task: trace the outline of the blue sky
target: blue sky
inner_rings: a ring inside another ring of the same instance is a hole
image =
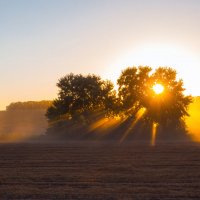
[[[100,75],[104,78],[115,80],[122,69],[128,66],[143,64],[155,67],[158,65],[169,65],[176,68],[181,78],[185,81],[185,85],[188,92],[194,95],[200,95],[200,81],[198,76],[200,60],[200,1],[196,0],[137,0],[33,0],[0,0],[0,68],[1,72],[0,85],[0,109],[4,109],[10,102],[17,101],[52,99],[56,97],[57,92],[56,83],[59,78],[70,72],[79,73],[95,73]]]

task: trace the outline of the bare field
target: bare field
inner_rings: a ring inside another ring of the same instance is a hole
[[[200,199],[200,145],[188,143],[172,144],[162,144],[152,147],[144,143],[125,143],[121,145],[116,143],[104,142],[83,142],[81,143],[76,142],[72,143],[63,143],[35,144],[31,143],[21,144],[0,144],[0,199],[83,199],[137,199],[151,200],[162,199],[178,199],[182,200],[189,199]]]

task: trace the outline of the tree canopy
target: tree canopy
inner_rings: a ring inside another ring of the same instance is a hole
[[[118,86],[118,94],[120,105],[119,109],[123,114],[131,116],[136,114],[137,113],[139,109],[143,107],[142,100],[146,94],[148,90],[149,85],[148,83],[150,78],[149,75],[152,69],[151,68],[146,66],[147,67],[128,67],[127,69],[123,70],[120,76],[117,81]]]
[[[118,80],[119,90],[119,99],[121,103],[121,110],[127,115],[134,116],[141,108],[145,108],[146,112],[144,118],[149,122],[155,122],[165,127],[175,127],[179,126],[182,122],[184,117],[188,115],[187,110],[188,106],[192,101],[191,97],[184,95],[184,89],[182,80],[177,80],[177,74],[175,70],[171,68],[163,67],[159,67],[152,73],[152,69],[149,67],[132,67],[124,70]],[[153,90],[153,86],[156,84],[160,84],[164,87],[164,92],[158,96]]]
[[[76,75],[71,73],[61,78],[57,84],[59,89],[58,98],[54,100],[52,106],[48,110],[46,115],[50,120],[58,118],[64,116],[69,119],[87,120],[92,113],[99,112],[109,114],[107,113],[112,112],[114,104],[115,98],[115,93],[113,89],[113,84],[109,81],[102,80],[99,76],[94,75],[90,75],[85,76],[80,74]]]

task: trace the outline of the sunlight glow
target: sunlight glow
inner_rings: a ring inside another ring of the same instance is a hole
[[[200,60],[196,54],[194,54],[184,47],[179,44],[169,44],[153,41],[155,42],[150,42],[146,41],[143,45],[141,44],[133,48],[127,49],[119,55],[113,62],[109,64],[109,68],[105,71],[106,75],[105,77],[112,80],[116,85],[116,81],[120,74],[122,70],[129,66],[129,67],[136,66],[149,66],[155,69],[160,66],[172,67],[177,70],[177,78],[183,79],[187,94],[198,95],[200,90],[198,84],[196,84],[199,80],[199,70]],[[192,70],[187,70],[190,66]]]
[[[157,131],[158,123],[153,122],[152,127],[152,135],[151,142],[151,146],[155,146],[156,137]]]
[[[109,118],[103,117],[97,120],[93,123],[91,125],[89,129],[90,132],[96,131],[102,134],[102,135],[107,133],[108,131],[117,126],[121,123],[121,121],[119,117]]]
[[[192,141],[199,142],[200,142],[200,125],[199,127],[200,121],[200,101],[198,100],[194,100],[194,102],[190,104],[188,111],[189,115],[186,119],[186,124],[188,129],[188,133],[192,140]]]
[[[100,118],[100,119],[95,121],[90,127],[89,131],[93,131],[101,127],[107,123],[108,122],[108,118]]]
[[[157,94],[159,94],[163,93],[164,89],[163,85],[159,84],[155,84],[153,87],[153,91]]]
[[[146,108],[142,108],[137,112],[135,120],[134,119],[130,126],[126,131],[120,141],[120,143],[124,141],[125,139],[129,134],[134,127],[137,123],[144,115],[146,111]]]

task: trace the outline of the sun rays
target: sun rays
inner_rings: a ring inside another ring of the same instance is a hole
[[[146,108],[143,108],[139,109],[139,110],[136,115],[136,117],[133,121],[130,126],[123,135],[121,139],[120,138],[120,143],[124,141],[125,139],[129,134],[134,127],[137,123],[144,115],[146,111]]]
[[[117,117],[110,118],[102,117],[96,120],[91,124],[89,128],[89,132],[95,132],[99,133],[99,136],[104,136],[102,135],[108,134],[112,131],[109,131],[115,128],[118,127],[124,123],[127,119],[128,118],[121,119],[123,118]],[[123,134],[120,140],[118,141],[121,143],[125,140],[134,128],[139,121],[143,118],[146,112],[146,108],[141,108],[136,114],[136,116],[129,126],[127,127],[125,132]]]
[[[136,117],[133,121],[129,127],[123,135],[123,136],[120,141],[120,143],[123,142],[130,133],[131,131],[135,126],[138,122],[138,121],[142,119],[147,111],[147,109],[143,107],[144,108],[142,108],[137,112]],[[158,125],[160,125],[156,122],[154,122],[152,123],[151,140],[151,146],[155,146],[157,131]],[[152,87],[153,92],[157,95],[161,95],[164,91],[165,89],[163,85],[159,83],[155,83]]]
[[[152,129],[151,142],[151,146],[155,146],[156,142],[155,144],[156,140],[156,137],[158,125],[158,123],[153,122],[152,125]]]
[[[152,119],[154,120],[148,122],[151,110],[149,112],[149,104],[147,104],[147,107],[143,107],[139,109],[136,113],[131,110],[135,110],[131,108],[131,109],[127,110],[130,112],[128,114],[124,116],[114,117],[105,117],[105,115],[103,115],[99,114],[97,118],[91,123],[89,128],[89,132],[93,134],[93,133],[97,134],[99,139],[103,138],[104,136],[109,137],[110,133],[112,136],[112,130],[116,131],[118,128],[119,132],[117,138],[119,139],[119,143],[123,142],[133,136],[128,136],[136,133],[135,137],[137,138],[137,134],[142,131],[147,131],[144,136],[140,137],[145,140],[148,136],[150,146],[154,146],[156,145],[156,141],[158,130],[159,124],[158,119]],[[150,103],[153,98],[153,100],[157,99],[159,100],[162,94],[165,92],[165,86],[160,83],[156,81],[156,82],[149,84],[149,88],[151,91],[150,95],[152,95],[152,99],[150,98],[146,100]],[[158,114],[162,111],[155,109],[153,112]],[[150,106],[154,107],[158,106],[151,103],[150,104]],[[157,102],[160,103],[159,101]]]
[[[175,132],[182,130],[182,118],[187,115],[187,107],[191,101],[191,97],[183,94],[184,89],[182,80],[177,79],[177,73],[173,68],[167,67],[160,67],[155,70],[148,66],[132,66],[123,70],[117,82],[119,88],[115,91],[112,81],[104,80],[96,75],[68,74],[58,81],[59,91],[58,98],[54,101],[52,106],[47,110],[47,116],[50,121],[62,120],[56,124],[56,130],[62,126],[66,127],[70,137],[103,140],[117,140],[121,143],[125,141],[138,140],[147,142],[154,147],[157,138],[158,126],[159,124],[159,139],[165,137],[165,132],[169,129]],[[65,114],[60,112],[65,109]],[[71,130],[67,128],[71,126]],[[169,130],[169,135],[171,134]]]
[[[126,120],[122,120],[121,118],[108,118],[102,117],[94,122],[90,125],[89,132],[97,131],[101,137],[107,133],[108,135],[109,133],[108,129],[109,130],[113,128],[118,127]],[[126,129],[126,130],[119,141],[120,143],[124,142],[129,135],[130,134],[131,134],[134,128],[137,124],[145,115],[147,111],[147,109],[145,108],[141,108],[137,113],[135,118],[134,119]],[[156,145],[156,141],[157,131],[159,124],[155,122],[152,123],[151,134],[151,139],[150,144],[151,146],[155,146]]]
[[[109,130],[115,127],[121,123],[121,119],[117,117],[102,117],[96,120],[91,124],[89,128],[89,132],[93,132],[96,131],[100,133],[102,134],[100,135],[103,135],[109,132]]]

